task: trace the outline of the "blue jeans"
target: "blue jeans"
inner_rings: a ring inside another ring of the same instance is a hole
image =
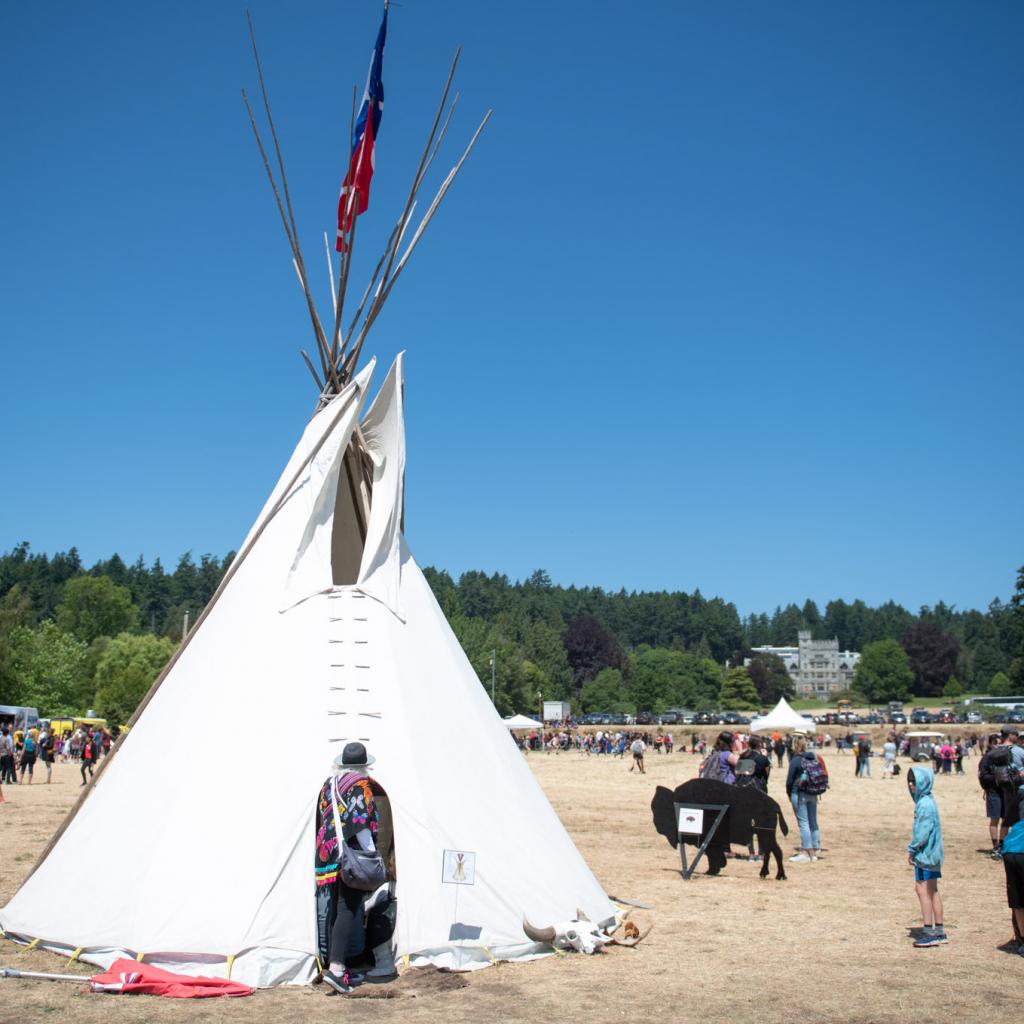
[[[807,850],[815,850],[820,849],[820,833],[817,820],[817,796],[794,790],[791,798],[799,829],[802,849]]]

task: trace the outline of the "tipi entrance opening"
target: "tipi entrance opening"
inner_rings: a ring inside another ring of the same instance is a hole
[[[331,547],[332,582],[336,586],[354,585],[358,580],[366,538],[372,500],[372,463],[357,439],[353,437],[346,449],[336,491]]]

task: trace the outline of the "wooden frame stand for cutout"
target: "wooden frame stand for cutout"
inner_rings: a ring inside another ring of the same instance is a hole
[[[678,826],[679,814],[680,809],[691,809],[718,812],[703,837],[691,864],[687,864],[686,844],[681,837],[679,843],[681,858],[681,871],[683,879],[687,881],[691,879],[700,859],[721,825],[731,805],[725,804],[713,804],[680,803],[676,802],[674,806]],[[680,832],[680,837],[685,833]]]

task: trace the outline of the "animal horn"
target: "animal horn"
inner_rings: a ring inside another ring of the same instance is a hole
[[[634,947],[642,941],[649,934],[653,927],[651,923],[646,929],[634,936],[622,938],[612,938],[610,943],[623,946]]]
[[[581,908],[577,907],[576,912],[576,920],[590,922],[589,918],[586,914]]]
[[[523,922],[523,929],[526,935],[535,942],[549,944],[554,942],[556,932],[554,926],[549,926],[543,929],[539,929],[535,927],[524,917]]]

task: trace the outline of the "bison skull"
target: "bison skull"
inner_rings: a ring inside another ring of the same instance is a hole
[[[595,953],[603,946],[613,941],[610,936],[590,921],[582,920],[570,920],[543,928],[536,928],[524,919],[524,932],[533,941],[547,944],[560,948],[570,948],[577,951],[589,954]]]

